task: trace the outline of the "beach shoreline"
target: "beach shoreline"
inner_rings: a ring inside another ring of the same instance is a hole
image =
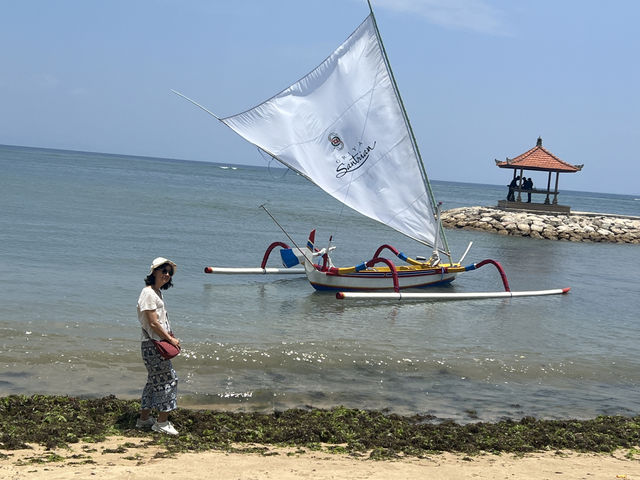
[[[580,453],[569,451],[534,452],[522,455],[482,453],[470,456],[458,453],[433,453],[420,458],[410,457],[388,460],[370,460],[365,456],[358,458],[344,454],[293,447],[238,445],[239,449],[245,448],[248,453],[232,453],[224,451],[209,451],[165,456],[161,445],[149,445],[146,439],[137,437],[113,436],[96,443],[79,442],[66,448],[47,449],[38,445],[30,445],[31,448],[10,451],[0,450],[0,478],[15,480],[31,479],[64,480],[71,478],[88,478],[101,479],[124,478],[135,480],[162,478],[219,479],[223,480],[266,479],[292,480],[302,478],[324,479],[349,478],[396,480],[411,478],[436,478],[445,480],[465,478],[484,479],[508,478],[529,479],[562,478],[617,479],[640,479],[640,461],[623,448],[611,454]],[[260,450],[251,452],[252,448]]]
[[[181,435],[173,436],[134,429],[139,410],[139,403],[110,396],[97,399],[39,395],[0,397],[0,478],[18,479],[117,478],[138,479],[157,478],[160,471],[164,478],[215,478],[224,479],[365,478],[390,480],[412,478],[511,478],[539,479],[546,478],[640,478],[640,417],[603,416],[590,420],[537,420],[533,418],[461,425],[449,421],[437,422],[427,416],[404,417],[377,411],[356,410],[336,407],[329,410],[311,409],[293,409],[269,414],[196,411],[180,408],[170,414]]]

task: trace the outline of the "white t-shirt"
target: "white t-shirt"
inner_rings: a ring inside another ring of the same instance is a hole
[[[171,332],[171,327],[169,322],[165,304],[163,300],[154,290],[151,286],[149,286],[142,289],[137,304],[138,319],[144,331],[141,334],[141,342],[148,339],[144,332],[145,330],[153,340],[164,340],[164,338],[159,337],[150,327],[148,320],[144,312],[155,310],[158,315],[158,319],[159,323],[167,333]]]

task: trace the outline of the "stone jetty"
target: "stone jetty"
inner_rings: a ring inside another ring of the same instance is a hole
[[[451,209],[441,213],[443,227],[448,228],[480,230],[505,235],[515,235],[535,238],[581,242],[606,242],[640,244],[640,217],[618,216],[607,214],[584,212],[578,212],[567,214],[546,214],[517,211],[503,210],[496,208],[475,206]]]

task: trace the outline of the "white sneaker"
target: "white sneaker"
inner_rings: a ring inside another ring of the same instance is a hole
[[[152,425],[151,429],[156,432],[163,433],[171,435],[178,435],[178,432],[171,423],[172,422],[167,421],[165,422],[157,422]]]
[[[136,428],[139,429],[147,429],[152,427],[156,422],[155,418],[154,417],[150,417],[146,420],[141,420],[139,417],[136,422]]]

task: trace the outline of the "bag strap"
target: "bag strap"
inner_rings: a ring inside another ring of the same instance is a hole
[[[144,327],[141,327],[142,332],[143,332],[147,339],[148,340],[152,340],[151,336],[149,334]]]

